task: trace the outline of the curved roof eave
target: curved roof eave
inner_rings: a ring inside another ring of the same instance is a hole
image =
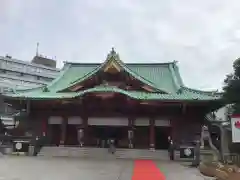
[[[85,90],[79,92],[63,93],[46,92],[26,93],[22,94],[17,94],[6,96],[7,98],[11,99],[15,99],[28,100],[26,99],[35,100],[39,100],[66,99],[71,99],[83,96],[90,93],[108,93],[110,92],[122,94],[127,96],[133,99],[140,100],[156,100],[173,101],[177,101],[181,100],[186,101],[197,101],[195,100],[203,101],[207,101],[216,100],[220,99],[217,97],[213,97],[207,96],[200,98],[195,97],[191,97],[184,95],[171,94],[151,93],[132,91],[126,91],[122,89],[116,87],[108,86],[99,86],[97,87]]]
[[[184,86],[182,86],[181,89],[185,90],[199,94],[202,94],[210,96],[218,96],[218,97],[222,95],[223,94],[217,91],[218,90],[214,91],[207,91],[199,90],[191,88]]]

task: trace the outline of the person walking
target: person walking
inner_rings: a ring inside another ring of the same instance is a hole
[[[169,145],[168,149],[169,155],[170,160],[174,160],[174,147],[172,138],[169,136],[168,137],[168,141]]]
[[[83,148],[83,144],[84,130],[82,128],[79,128],[78,131],[78,142],[81,148],[82,146]]]
[[[116,150],[114,143],[114,140],[112,139],[110,140],[109,141],[109,152],[112,154],[114,154]]]

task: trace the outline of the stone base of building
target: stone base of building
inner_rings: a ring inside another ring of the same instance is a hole
[[[103,148],[83,147],[82,148],[76,147],[50,147],[44,146],[41,150],[38,155],[39,156],[52,157],[69,157],[90,158],[96,158],[109,159],[107,158],[116,159],[150,159],[165,160],[169,160],[168,154],[167,150],[158,150],[152,151],[145,149],[121,149],[117,148],[114,154],[110,153],[107,148]]]

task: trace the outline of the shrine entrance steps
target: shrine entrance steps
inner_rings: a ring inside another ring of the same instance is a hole
[[[69,157],[90,158],[100,158],[104,159],[108,158],[113,159],[142,159],[163,160],[169,160],[168,151],[166,150],[153,150],[155,151],[144,149],[116,149],[116,152],[113,154],[110,153],[107,148],[101,148],[85,147],[79,148],[81,147],[66,147],[62,146],[56,147],[48,147],[44,146],[38,154],[38,156],[53,157]]]
[[[159,160],[169,160],[168,150],[155,150],[141,149],[117,149],[116,153],[116,157],[120,159],[142,159]]]

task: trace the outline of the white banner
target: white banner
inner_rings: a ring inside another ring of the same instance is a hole
[[[159,126],[162,127],[160,126],[165,127],[170,127],[171,126],[170,121],[171,120],[166,120],[162,119],[164,120],[156,119],[155,122],[155,126]]]
[[[99,118],[95,117],[97,118],[90,117],[92,118],[88,118],[88,124],[91,125],[107,126],[128,126],[128,119],[126,118],[116,117],[108,118],[110,117],[103,118],[97,117]]]
[[[232,116],[231,119],[232,135],[232,142],[235,143],[239,143],[240,141],[240,115],[236,116]]]
[[[50,118],[49,116],[48,123],[49,124],[62,124],[63,118],[60,116],[51,116]]]
[[[71,116],[73,117],[69,117],[68,120],[68,124],[75,125],[77,125],[82,124],[82,120],[81,117],[75,116]]]
[[[137,126],[149,126],[150,125],[149,120],[149,118],[137,118],[136,120],[135,118],[134,125]]]

